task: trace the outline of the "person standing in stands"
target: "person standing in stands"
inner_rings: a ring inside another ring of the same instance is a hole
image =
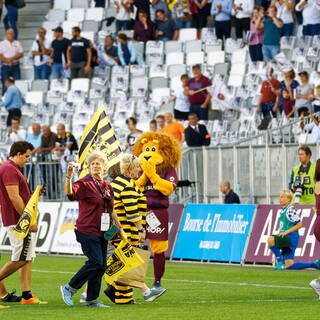
[[[5,4],[7,11],[7,13],[3,20],[4,24],[4,27],[6,31],[11,28],[14,32],[14,40],[17,40],[18,38],[18,31],[16,23],[17,23],[18,15],[18,9],[16,0],[5,0]],[[1,1],[3,4],[3,0]]]
[[[190,10],[192,14],[192,27],[197,29],[199,31],[203,28],[205,28],[207,24],[207,20],[208,12],[207,8],[208,0],[189,0],[190,6]]]
[[[66,66],[67,58],[67,50],[70,44],[70,40],[66,38],[63,37],[63,29],[60,27],[58,27],[54,29],[53,28],[55,40],[53,40],[51,45],[52,47],[50,55],[50,63],[52,66],[52,79],[58,79],[65,78],[64,67],[65,64]]]
[[[187,88],[185,88],[185,93],[188,97],[191,105],[190,108],[190,113],[195,113],[200,120],[208,120],[208,108],[211,100],[211,96],[208,90],[204,90],[197,92],[199,90],[211,86],[212,84],[210,80],[202,74],[200,65],[193,65],[192,69],[194,77],[188,80],[187,84]]]
[[[154,32],[154,24],[149,18],[147,14],[144,10],[140,10],[139,13],[139,20],[135,22],[134,27],[134,40],[137,41],[141,41],[146,42],[152,40],[153,40]]]
[[[7,123],[8,128],[11,124],[11,121],[13,117],[18,117],[16,118],[20,119],[22,114],[21,111],[22,106],[25,102],[24,98],[21,92],[15,85],[15,81],[13,77],[8,77],[5,83],[7,90],[4,101],[0,103],[0,107],[5,107],[8,112]]]
[[[213,0],[211,6],[210,15],[211,13],[211,20],[215,19],[214,20],[215,29],[217,38],[223,40],[223,38],[228,39],[226,38],[230,38],[231,28],[231,15],[233,4],[232,0]]]
[[[6,32],[6,39],[0,42],[0,60],[2,63],[1,71],[2,89],[3,95],[6,91],[6,84],[5,86],[6,81],[9,77],[13,77],[14,81],[20,79],[20,70],[19,59],[23,57],[24,53],[20,42],[14,39],[14,33],[13,29],[8,29]]]
[[[45,37],[46,33],[46,29],[44,28],[39,28],[38,33],[38,39],[33,42],[32,49],[32,54],[34,61],[34,75],[36,80],[41,79],[41,80],[46,79],[48,80],[51,72],[51,68],[49,64],[51,50],[51,46],[50,41],[48,41]]]
[[[243,32],[247,33],[250,29],[250,21],[254,8],[254,0],[234,0],[233,9],[232,13],[235,17],[235,23],[236,35],[237,39],[242,39],[243,37]]]
[[[116,7],[116,13],[117,11],[116,18],[116,22],[115,20],[116,26],[116,33],[117,33],[121,30],[128,30],[130,26],[130,21],[131,5],[129,1],[123,0],[114,0],[114,3]]]
[[[67,52],[67,58],[68,62],[64,69],[68,69],[70,66],[71,74],[71,79],[78,78],[88,77],[90,69],[91,59],[92,52],[90,46],[89,41],[81,36],[80,33],[81,31],[79,27],[72,27],[72,34],[73,38],[72,38],[69,46]]]
[[[209,146],[211,141],[210,136],[207,130],[206,126],[198,123],[198,118],[196,114],[189,114],[188,118],[189,122],[189,126],[185,129],[184,133],[186,142],[189,147]]]
[[[240,204],[240,200],[238,195],[232,190],[230,185],[230,181],[226,180],[223,180],[220,184],[220,190],[225,196],[224,203],[227,204]]]
[[[315,0],[302,0],[297,4],[295,8],[297,12],[301,12],[302,10],[303,20],[303,35],[306,36],[310,36],[319,35],[320,31],[320,3]]]

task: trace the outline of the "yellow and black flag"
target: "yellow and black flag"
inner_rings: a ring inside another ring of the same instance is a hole
[[[106,154],[108,161],[108,166],[109,168],[120,162],[121,157],[122,153],[119,143],[112,128],[108,117],[105,111],[103,106],[100,107],[95,114],[89,123],[86,127],[82,135],[77,159],[77,162],[81,164],[81,171],[79,175],[79,179],[85,176],[90,173],[89,172],[87,163],[86,159],[87,155],[95,150],[98,150]]]
[[[37,186],[36,190],[32,195],[27,204],[17,224],[14,228],[14,232],[13,230],[14,235],[18,237],[21,242],[25,237],[26,237],[29,232],[30,228],[30,226],[34,225],[37,221],[38,204],[40,192],[40,188],[41,187]]]

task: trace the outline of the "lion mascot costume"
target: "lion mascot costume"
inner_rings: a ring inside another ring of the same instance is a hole
[[[168,218],[169,196],[177,187],[178,177],[175,169],[180,165],[182,154],[181,148],[178,141],[167,134],[159,132],[147,132],[142,134],[135,144],[132,149],[132,154],[139,157],[142,174],[136,182],[137,186],[143,191],[147,199],[147,237],[150,242],[150,247],[154,255],[153,263],[154,267],[154,287],[161,288],[161,279],[165,270],[165,253],[168,248]]]

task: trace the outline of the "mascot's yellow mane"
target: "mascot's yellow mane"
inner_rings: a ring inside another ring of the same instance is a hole
[[[180,145],[178,141],[169,135],[165,133],[159,132],[146,132],[141,135],[132,148],[132,154],[140,158],[140,160],[144,158],[147,160],[152,159],[156,164],[156,170],[158,174],[162,173],[171,168],[175,168],[179,167],[182,157],[182,153]]]

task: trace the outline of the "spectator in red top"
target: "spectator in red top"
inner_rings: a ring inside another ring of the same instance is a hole
[[[65,192],[71,201],[75,200],[79,201],[79,215],[76,223],[75,230],[76,239],[81,245],[82,251],[89,258],[85,264],[73,277],[68,284],[60,287],[63,299],[66,304],[73,307],[73,295],[88,281],[88,285],[86,303],[87,307],[94,307],[109,308],[97,300],[100,292],[101,284],[101,280],[106,268],[106,262],[107,242],[104,238],[104,232],[109,228],[103,228],[101,221],[105,216],[111,219],[110,214],[118,222],[117,217],[113,214],[113,190],[111,186],[107,181],[103,180],[103,175],[108,171],[106,170],[107,164],[104,155],[98,152],[93,152],[87,158],[90,175],[83,178],[72,184],[71,180],[73,172],[73,163],[69,163],[65,183]]]
[[[190,113],[195,113],[200,120],[208,120],[208,109],[211,98],[210,93],[206,90],[201,91],[197,93],[195,92],[198,90],[212,85],[211,81],[206,77],[202,74],[200,65],[193,65],[192,69],[194,77],[188,80],[186,88],[184,92],[188,97],[191,105],[190,108]]]
[[[135,22],[134,27],[134,37],[133,37],[135,41],[141,41],[146,42],[152,40],[153,40],[154,28],[154,24],[149,18],[145,10],[140,10],[138,15],[139,19],[139,20]]]
[[[3,163],[0,169],[0,199],[2,223],[6,229],[12,248],[12,255],[11,260],[4,265],[0,271],[0,294],[2,302],[19,302],[21,298],[7,292],[2,281],[19,269],[20,280],[22,289],[22,304],[30,304],[39,303],[39,301],[31,292],[31,264],[32,260],[35,256],[35,233],[37,230],[37,224],[30,226],[30,231],[22,242],[13,232],[14,228],[18,222],[31,196],[31,193],[26,180],[21,171],[24,166],[29,160],[30,154],[34,148],[33,145],[25,141],[20,141],[12,144],[9,155],[9,160]]]
[[[277,109],[278,100],[277,95],[277,90],[280,82],[277,79],[273,78],[273,70],[271,67],[267,77],[269,78],[263,82],[261,86],[261,93],[259,101],[256,112],[259,114],[259,113],[263,114],[263,117],[270,116],[271,113],[275,116]]]

